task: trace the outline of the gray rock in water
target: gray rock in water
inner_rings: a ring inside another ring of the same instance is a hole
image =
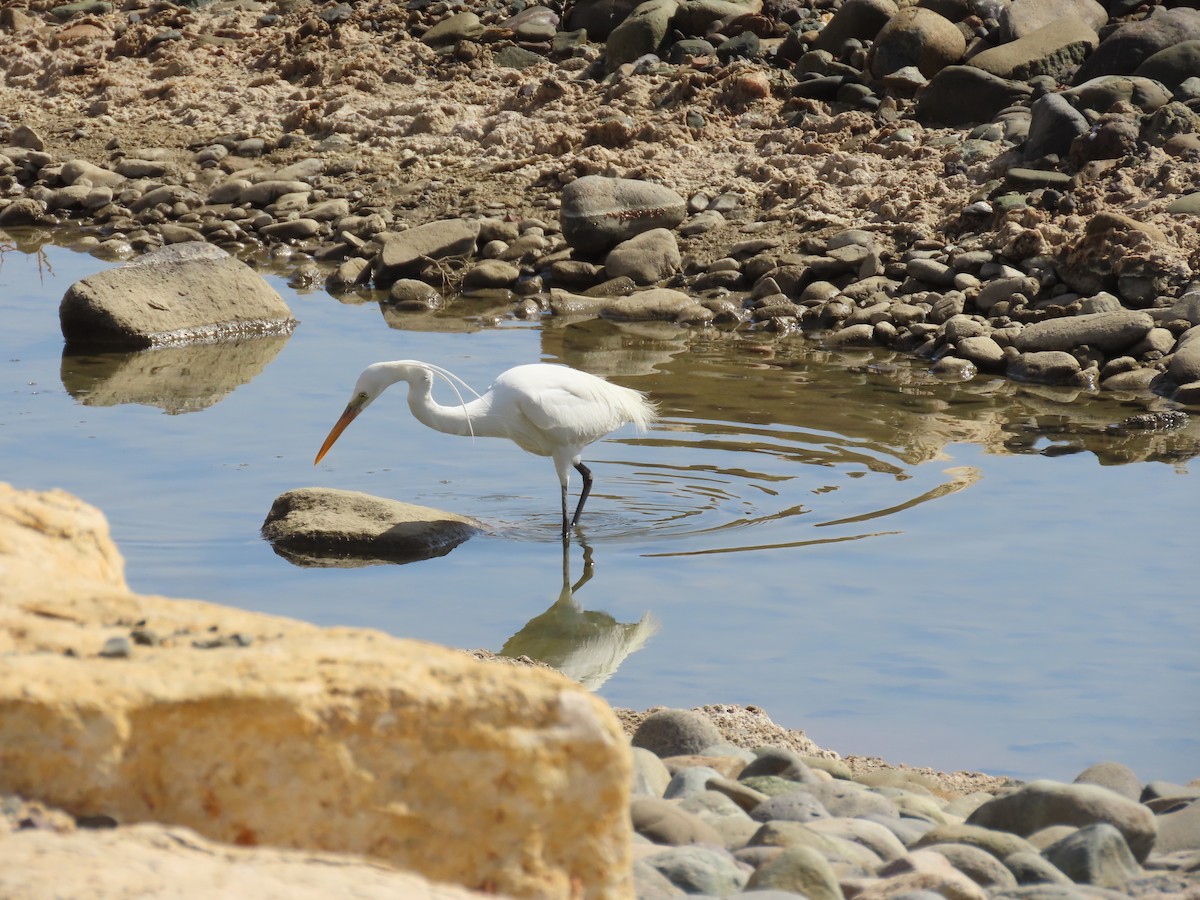
[[[693,710],[679,709],[667,709],[651,713],[638,727],[632,738],[632,746],[644,748],[663,758],[673,756],[697,754],[706,747],[722,740],[721,734],[713,723],[702,713]]]
[[[97,346],[137,349],[158,345],[205,341],[290,332],[297,324],[285,302],[273,288],[247,265],[214,246],[203,243],[183,243],[156,250],[128,264],[100,272],[76,282],[65,293],[59,309],[62,332],[69,347]]]
[[[442,556],[480,530],[479,522],[453,513],[356,492],[324,488],[303,488],[285,492],[276,499],[262,526],[262,533],[277,552],[300,565],[343,566],[406,562]]]
[[[1021,351],[1069,350],[1086,345],[1108,352],[1123,350],[1134,345],[1144,338],[1154,326],[1154,320],[1148,313],[1124,310],[1049,319],[1026,326],[1014,341],[1014,346]]]
[[[1045,857],[1074,882],[1112,889],[1121,889],[1130,880],[1141,874],[1141,869],[1119,831],[1112,825],[1101,822],[1081,828],[1044,850]]]
[[[686,217],[686,201],[672,189],[655,183],[637,180],[590,175],[578,179],[563,188],[560,214],[563,236],[574,249],[585,255],[598,255],[616,244],[647,231],[658,228],[676,228]]]
[[[425,224],[400,232],[390,232],[380,236],[382,247],[376,258],[374,279],[377,288],[387,288],[400,278],[416,275],[428,261],[467,256],[473,254],[480,227],[478,220],[448,219]]]
[[[968,819],[968,823],[1025,836],[1052,825],[1061,824],[1084,826],[1099,823],[1108,823],[1118,829],[1138,861],[1144,861],[1154,844],[1157,831],[1154,816],[1148,808],[1105,788],[1093,785],[1067,784],[1046,780],[1037,780],[983,804]]]
[[[1007,375],[1015,380],[1041,384],[1060,385],[1072,383],[1082,370],[1079,361],[1070,353],[1063,351],[1043,351],[1023,353],[1011,360],[1006,368]]]

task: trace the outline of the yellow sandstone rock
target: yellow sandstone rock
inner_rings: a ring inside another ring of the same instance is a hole
[[[217,842],[363,854],[436,880],[523,897],[630,897],[629,752],[617,719],[604,703],[553,671],[484,664],[456,651],[360,629],[332,629],[206,604],[130,594],[102,514],[61,491],[38,494],[0,487],[0,793],[13,792],[82,815],[109,815],[123,824],[152,821],[186,826]],[[107,638],[127,634],[136,622],[163,638],[160,646],[134,645],[127,659],[98,656]],[[238,633],[251,645],[200,649],[192,642]]]

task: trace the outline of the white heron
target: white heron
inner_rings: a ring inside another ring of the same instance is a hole
[[[416,420],[438,431],[450,434],[508,438],[529,453],[553,459],[561,487],[564,541],[577,523],[594,482],[590,469],[580,460],[585,447],[628,423],[643,432],[657,416],[656,406],[641,392],[612,384],[600,377],[564,366],[538,363],[518,366],[502,372],[484,394],[454,406],[442,406],[431,397],[435,375],[445,378],[458,394],[456,382],[475,394],[461,379],[439,366],[413,359],[373,363],[359,375],[352,397],[313,461],[317,465],[348,425],[389,386],[403,380],[409,384],[408,404]],[[581,474],[582,488],[573,516],[568,516],[568,485],[571,466]]]

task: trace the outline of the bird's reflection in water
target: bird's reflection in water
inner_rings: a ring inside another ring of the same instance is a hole
[[[643,647],[660,628],[658,621],[648,612],[635,623],[621,623],[606,612],[585,610],[576,600],[574,595],[593,577],[595,570],[592,547],[579,535],[584,567],[581,577],[572,585],[570,567],[570,544],[563,543],[562,587],[557,599],[546,611],[532,619],[503,646],[499,654],[510,657],[526,656],[544,662],[591,690],[597,690],[615,673],[626,657]]]

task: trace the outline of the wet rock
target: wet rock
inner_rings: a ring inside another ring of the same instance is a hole
[[[1084,826],[1103,822],[1114,826],[1121,834],[1138,861],[1144,861],[1153,846],[1156,835],[1155,817],[1146,807],[1105,788],[1093,785],[1067,784],[1039,779],[984,804],[968,818],[968,823],[1005,831],[1024,836],[1051,825],[1060,824]],[[1041,356],[1050,354],[1026,354],[1026,356]]]
[[[296,324],[285,302],[269,284],[245,264],[216,247],[207,244],[185,243],[157,250],[123,266],[109,269],[76,282],[66,292],[59,306],[61,329],[69,347],[95,346],[143,348],[155,345],[245,337],[249,335],[288,333]]]
[[[640,285],[648,285],[664,280],[679,270],[681,263],[681,257],[674,233],[664,228],[655,228],[637,235],[619,244],[610,251],[605,259],[605,268],[609,278],[628,277]]]
[[[510,263],[495,259],[488,259],[475,264],[466,274],[463,279],[463,289],[467,291],[485,289],[506,288],[515,283],[520,276],[520,269]]]
[[[1127,882],[1141,874],[1141,868],[1134,858],[1120,832],[1110,824],[1098,823],[1081,828],[1050,846],[1044,852],[1045,858],[1076,883],[1118,890],[1124,887]]]
[[[632,746],[646,749],[661,757],[668,757],[696,753],[721,741],[721,734],[708,717],[697,711],[681,709],[667,709],[652,713],[639,725],[632,738]]]
[[[915,66],[927,78],[931,78],[944,68],[960,61],[966,49],[966,42],[962,33],[952,22],[930,9],[919,7],[908,7],[895,14],[875,37],[869,69],[873,77],[881,78],[906,67]]]
[[[1015,339],[1014,346],[1021,351],[1068,350],[1085,345],[1109,352],[1117,352],[1133,346],[1143,339],[1155,325],[1153,318],[1147,313],[1127,310],[1048,319],[1027,325]]]
[[[339,560],[370,562],[405,562],[444,555],[478,531],[480,525],[472,519],[452,513],[350,491],[322,488],[303,488],[285,492],[276,499],[262,526],[262,534],[275,548],[297,562],[321,565],[325,559],[336,565]]]
[[[647,231],[658,228],[673,228],[682,223],[686,215],[686,203],[676,192],[665,186],[646,181],[590,175],[577,179],[562,189],[560,214],[563,236],[574,249],[587,256],[600,254],[616,244]]]
[[[461,257],[473,254],[480,227],[479,221],[456,218],[432,222],[400,232],[388,232],[380,236],[382,245],[375,262],[374,280],[377,287],[388,288],[398,279],[418,274],[426,264],[454,257]]]
[[[29,197],[19,197],[0,207],[0,227],[23,227],[35,224],[46,212],[46,204],[42,201]]]
[[[1047,25],[1016,40],[982,52],[972,57],[968,63],[1003,79],[1027,80],[1040,75],[1048,75],[1058,80],[1066,76],[1098,46],[1099,39],[1093,28],[1079,19],[1065,18]]]

